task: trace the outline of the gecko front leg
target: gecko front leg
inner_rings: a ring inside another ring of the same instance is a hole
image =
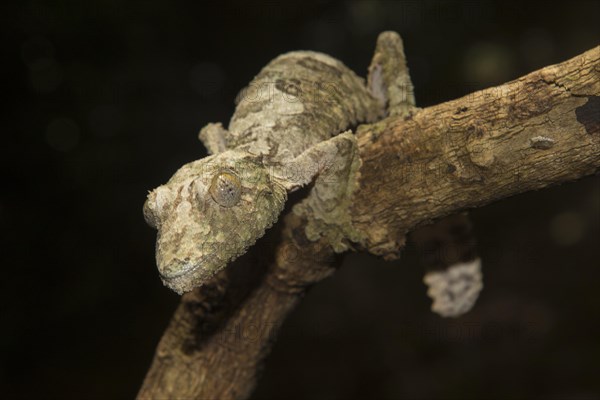
[[[288,169],[299,175],[295,178],[305,184],[309,181],[303,175],[307,177],[317,176],[310,195],[294,207],[293,212],[307,218],[306,236],[311,240],[316,240],[324,236],[336,252],[342,252],[350,248],[351,242],[360,242],[363,236],[351,223],[349,208],[353,193],[358,187],[358,178],[360,165],[356,137],[348,131],[316,145],[288,164]],[[386,110],[388,115],[409,115],[416,110],[413,87],[406,63],[402,41],[396,32],[384,32],[379,36],[374,56],[369,69],[367,88],[371,95],[379,101],[381,108]]]
[[[306,235],[309,240],[315,241],[324,236],[336,252],[342,252],[350,248],[350,242],[358,242],[361,237],[360,232],[353,227],[349,213],[349,207],[353,192],[358,186],[358,172],[360,165],[356,137],[350,130],[315,145],[307,150],[297,157],[276,170],[282,182],[291,190],[298,186],[302,186],[314,180],[314,185],[309,195],[299,203],[294,206],[293,212],[307,219]]]

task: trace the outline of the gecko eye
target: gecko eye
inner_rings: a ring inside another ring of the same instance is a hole
[[[222,171],[215,175],[212,179],[209,191],[213,199],[220,205],[227,208],[235,205],[239,202],[241,195],[241,185],[239,177],[232,172]]]

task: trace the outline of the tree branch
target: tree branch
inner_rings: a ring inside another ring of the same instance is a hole
[[[506,84],[473,93],[458,99],[420,110],[408,118],[391,117],[374,124],[361,126],[357,131],[361,160],[361,186],[354,199],[352,213],[353,223],[368,235],[363,245],[369,252],[390,259],[395,258],[404,243],[405,234],[416,227],[438,218],[524,192],[577,179],[597,172],[600,167],[600,46],[565,62],[544,68]]]
[[[577,179],[600,170],[600,46],[565,62],[548,67],[506,84],[421,110],[406,118],[390,117],[375,124],[360,126],[357,132],[362,160],[360,189],[356,195],[352,211],[353,223],[365,232],[364,249],[390,259],[396,257],[407,232],[433,219],[486,204],[515,194]],[[157,349],[155,357],[137,398],[167,398],[247,398],[255,385],[258,371],[282,322],[310,286],[333,273],[332,250],[322,242],[309,242],[304,235],[304,222],[289,212],[279,224],[248,253],[220,274],[212,285],[204,286],[185,295]]]

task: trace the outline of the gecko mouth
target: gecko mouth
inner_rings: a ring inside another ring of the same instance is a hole
[[[194,264],[188,263],[184,263],[179,265],[172,265],[168,268],[166,270],[171,272],[160,273],[161,280],[163,284],[180,295],[190,291],[196,286],[193,282],[195,281],[194,276],[196,275],[196,271],[200,269],[201,263]]]
[[[164,285],[181,295],[192,290],[196,287],[203,285],[210,281],[214,275],[216,270],[208,268],[205,262],[201,261],[194,263],[181,261],[180,263],[170,264],[168,268],[166,268],[160,272],[161,279]]]
[[[188,275],[200,267],[201,263],[193,263],[180,261],[180,262],[171,263],[169,266],[163,268],[159,268],[160,275],[163,280],[168,280],[177,278],[186,275]]]

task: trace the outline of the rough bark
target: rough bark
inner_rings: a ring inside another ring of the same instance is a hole
[[[407,232],[434,219],[466,209],[480,206],[516,194],[576,179],[597,172],[600,166],[600,47],[596,47],[568,61],[541,69],[506,84],[473,93],[461,98],[423,109],[408,117],[389,117],[375,124],[363,125],[358,129],[359,150],[363,164],[361,168],[361,186],[353,202],[352,215],[354,224],[368,236],[363,245],[370,252],[390,259],[396,257]]]
[[[358,130],[361,159],[361,186],[354,201],[352,215],[354,224],[365,232],[367,238],[362,245],[368,251],[389,258],[396,257],[407,232],[431,220],[469,208],[476,207],[519,193],[569,181],[597,172],[600,168],[600,46],[565,62],[548,67],[501,86],[477,92],[456,100],[420,110],[408,117],[390,117],[375,124],[361,126]],[[281,323],[310,286],[333,273],[332,252],[324,243],[307,241],[304,235],[304,222],[289,213],[277,228],[270,231],[251,252],[231,266],[211,284],[185,295],[158,347],[155,357],[138,396],[145,399],[164,398],[209,399],[247,398],[255,386],[257,374]]]

